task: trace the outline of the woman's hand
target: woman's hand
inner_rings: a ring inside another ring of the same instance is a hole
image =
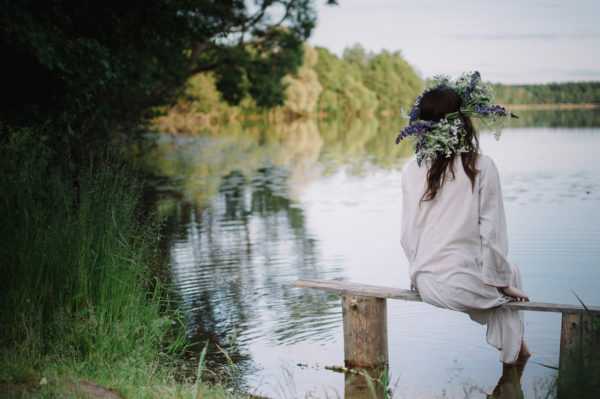
[[[529,301],[529,297],[524,292],[517,288],[515,287],[509,286],[507,287],[499,288],[499,289],[503,294],[512,298],[516,301],[523,302],[527,302]]]

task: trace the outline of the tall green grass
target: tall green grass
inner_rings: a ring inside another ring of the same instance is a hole
[[[193,397],[192,385],[175,383],[174,362],[183,345],[182,329],[165,303],[166,292],[158,281],[154,280],[151,268],[157,265],[158,226],[152,217],[143,217],[139,211],[141,188],[132,171],[111,161],[88,165],[80,172],[78,200],[72,178],[54,166],[63,154],[51,153],[35,132],[27,130],[5,132],[0,147],[0,310],[0,388],[21,383],[33,388],[38,396],[48,389],[61,389],[69,380],[88,379],[115,388],[128,397]],[[40,378],[50,382],[38,389]]]
[[[51,170],[48,152],[30,132],[22,132],[12,135],[2,150],[0,161],[2,195],[0,199],[0,236],[3,279],[0,286],[1,320],[4,328],[3,341],[19,342],[24,338],[35,341],[44,352],[51,353],[57,345],[66,347],[82,356],[88,356],[100,351],[108,362],[126,352],[135,356],[146,356],[145,351],[161,345],[171,323],[160,312],[160,285],[152,283],[148,267],[154,261],[153,249],[156,239],[155,226],[142,223],[136,214],[140,187],[124,167],[111,167],[107,162],[102,168],[91,165],[83,170],[80,181],[80,203],[76,205],[71,179],[66,178],[57,170]]]

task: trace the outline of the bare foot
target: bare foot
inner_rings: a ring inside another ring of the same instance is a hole
[[[521,356],[526,357],[530,357],[531,355],[531,353],[528,348],[528,347],[523,339],[519,355],[521,358]]]
[[[523,339],[520,350],[515,361],[511,363],[502,363],[504,368],[508,368],[513,367],[519,369],[519,372],[522,372],[526,364],[531,356],[531,353],[528,348],[524,340]]]
[[[501,290],[503,294],[512,298],[517,301],[524,302],[525,302],[529,301],[529,297],[524,292],[519,289],[515,287],[509,286],[510,287],[501,288]]]

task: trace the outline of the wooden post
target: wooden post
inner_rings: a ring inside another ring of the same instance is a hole
[[[345,366],[353,368],[376,368],[387,367],[388,361],[387,322],[387,315],[386,300],[381,298],[347,295],[342,295],[343,322]]]
[[[594,356],[600,356],[600,317],[590,315],[583,313],[563,313],[562,318],[560,346],[560,352],[559,367],[562,370],[572,365],[572,363],[579,364],[585,367],[594,360]],[[594,328],[594,323],[599,324]]]
[[[600,365],[600,317],[596,315],[583,313],[562,313],[560,348],[559,371],[558,398],[565,398],[572,394],[574,386],[580,387],[585,382],[579,381],[587,375],[591,371],[595,373]],[[583,372],[587,370],[587,374]]]

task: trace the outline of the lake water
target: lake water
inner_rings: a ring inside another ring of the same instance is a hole
[[[215,362],[219,362],[217,343],[238,364],[247,391],[275,398],[344,397],[344,375],[324,368],[343,365],[341,304],[338,296],[290,287],[297,278],[336,279],[409,288],[407,261],[400,246],[402,166],[413,153],[410,144],[393,145],[398,127],[381,125],[375,119],[342,124],[299,121],[278,127],[231,128],[220,133],[189,137],[160,136],[149,160],[158,173],[170,178],[169,183],[158,187],[158,210],[167,220],[163,245],[170,264],[168,275],[181,299],[190,338],[200,349],[207,339]],[[577,303],[573,291],[590,304],[600,305],[600,125],[597,111],[563,111],[525,115],[518,126],[505,129],[499,142],[490,133],[481,133],[481,150],[492,157],[500,170],[510,238],[510,259],[520,266],[526,291],[534,301]],[[419,303],[388,301],[389,371],[395,398],[483,397],[492,391],[502,371],[497,352],[485,343],[485,329],[464,315]],[[522,388],[527,398],[543,397],[556,374],[549,366],[558,366],[560,314],[525,312],[526,339],[534,355],[523,373]]]

